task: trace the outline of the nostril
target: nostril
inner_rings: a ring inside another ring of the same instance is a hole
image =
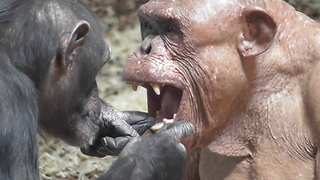
[[[149,42],[149,46],[147,48],[145,53],[148,54],[150,54],[151,50],[151,44]]]
[[[151,41],[144,41],[141,45],[141,50],[143,54],[150,54],[152,48]]]

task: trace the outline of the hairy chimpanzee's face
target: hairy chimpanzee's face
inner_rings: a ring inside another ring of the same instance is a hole
[[[177,1],[161,1],[154,0],[140,7],[139,14],[143,42],[138,50],[130,56],[124,70],[124,78],[127,82],[132,83],[134,88],[138,85],[146,87],[148,95],[148,103],[149,113],[158,117],[158,121],[162,121],[163,118],[179,120],[186,120],[195,124],[197,133],[193,136],[194,142],[191,137],[187,144],[190,146],[196,146],[208,142],[199,142],[202,141],[211,141],[208,135],[206,139],[198,138],[204,136],[208,132],[212,133],[215,128],[223,126],[225,118],[234,110],[237,103],[246,94],[242,94],[243,90],[248,86],[246,78],[241,66],[241,62],[237,47],[237,39],[239,35],[239,28],[229,28],[239,26],[240,22],[235,18],[241,12],[233,9],[233,12],[223,13],[223,11],[228,11],[228,8],[222,8],[226,6],[232,1],[216,1],[214,2],[185,0]],[[160,89],[160,92],[156,93],[158,90],[153,89]],[[219,13],[219,17],[214,15]]]
[[[50,60],[48,65],[49,71],[44,73],[43,77],[38,81],[39,97],[39,122],[41,127],[51,134],[63,139],[71,145],[80,146],[86,146],[91,145],[99,130],[101,106],[95,79],[98,72],[110,57],[110,52],[109,48],[104,41],[99,25],[93,14],[83,7],[78,4],[65,7],[58,3],[53,2],[45,4],[44,9],[38,8],[34,14],[38,20],[37,24],[41,30],[46,23],[52,30],[51,34],[57,34],[55,38],[59,40],[49,58]],[[74,10],[69,9],[74,6]],[[80,16],[78,12],[82,12]]]

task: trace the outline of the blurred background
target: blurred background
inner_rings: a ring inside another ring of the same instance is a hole
[[[97,80],[100,92],[100,96],[119,110],[132,110],[147,111],[146,104],[146,93],[144,89],[140,88],[137,92],[133,92],[130,86],[126,85],[121,79],[121,71],[128,56],[137,48],[140,43],[140,32],[137,15],[137,8],[142,4],[149,0],[83,0],[96,14],[100,20],[106,36],[106,41],[112,49],[112,57],[108,64],[103,67],[99,73]],[[57,139],[44,135],[39,136],[40,149],[40,170],[42,180],[91,180],[95,179],[102,173],[107,170],[110,165],[115,159],[115,157],[95,158],[82,155],[78,148],[72,147]],[[319,21],[320,17],[320,0],[285,0],[294,6],[297,10],[302,12],[314,19]]]

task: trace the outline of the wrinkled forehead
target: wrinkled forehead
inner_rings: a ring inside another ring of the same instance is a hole
[[[140,15],[152,17],[166,17],[179,18],[187,15],[189,20],[193,20],[199,22],[206,22],[213,18],[217,18],[222,15],[233,12],[238,12],[241,7],[242,0],[153,0],[148,3],[141,8],[140,9]]]

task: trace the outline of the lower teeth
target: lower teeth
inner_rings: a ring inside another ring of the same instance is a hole
[[[161,129],[164,125],[164,124],[165,123],[162,122],[158,123],[151,127],[152,130],[156,132],[157,131]]]
[[[163,121],[163,122],[156,123],[155,125],[151,127],[152,130],[156,132],[156,131],[160,130],[163,126],[167,124],[175,122],[174,121],[174,119],[168,119],[164,118]]]
[[[174,119],[168,119],[164,118],[163,121],[164,125],[165,124],[173,123],[174,121]]]

